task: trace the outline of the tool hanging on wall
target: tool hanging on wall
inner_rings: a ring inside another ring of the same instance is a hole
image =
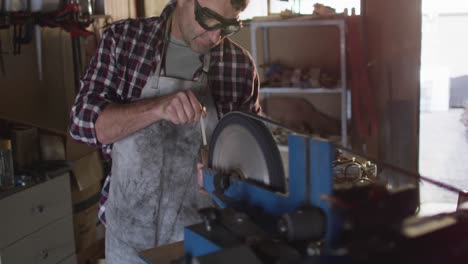
[[[79,4],[71,3],[66,5],[63,9],[57,11],[46,13],[39,14],[36,18],[36,23],[43,27],[50,27],[52,28],[59,27],[68,32],[73,36],[85,36],[93,34],[85,29],[93,23],[92,19],[87,15],[81,16],[81,8]]]
[[[40,81],[42,81],[43,77],[42,62],[42,37],[41,30],[39,25],[35,25],[34,28],[34,34],[36,49],[37,58],[38,76]]]
[[[39,80],[42,80],[42,58],[41,41],[40,30],[39,26],[35,26],[34,20],[34,16],[30,13],[23,12],[11,13],[11,23],[13,26],[13,55],[21,55],[21,45],[32,43],[31,42],[33,38],[33,33],[35,36],[37,53],[38,75]]]
[[[34,19],[31,13],[21,12],[11,12],[10,15],[10,22],[13,27],[13,55],[17,55],[21,54],[21,45],[30,43],[32,39],[32,35]]]
[[[78,76],[74,78],[81,78],[81,55],[79,41],[80,37],[94,34],[85,29],[94,22],[87,13],[81,14],[81,7],[79,3],[68,3],[60,10],[45,12],[36,12],[42,10],[53,10],[50,8],[42,9],[34,4],[36,1],[31,1],[27,8],[25,7],[19,11],[16,9],[3,9],[4,12],[0,13],[0,29],[8,29],[13,26],[13,47],[12,54],[17,55],[21,54],[21,47],[22,45],[31,43],[34,36],[36,47],[38,72],[39,80],[42,80],[42,40],[40,27],[49,27],[54,28],[59,27],[72,35],[73,55],[75,68],[75,72]],[[1,58],[2,54],[0,50],[0,69],[4,61]]]
[[[87,27],[93,23],[93,22],[89,15],[90,14],[81,16],[81,8],[79,4],[75,3],[69,3],[60,11],[47,14],[42,16],[38,22],[41,26],[56,27],[60,27],[71,34],[72,42],[72,51],[74,74],[74,83],[77,90],[79,86],[79,79],[81,78],[83,65],[81,57],[81,51],[80,36],[86,36],[93,35],[93,33],[86,30]]]

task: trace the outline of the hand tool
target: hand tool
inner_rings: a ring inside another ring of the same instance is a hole
[[[202,135],[202,142],[203,146],[207,146],[206,131],[204,121],[204,117],[206,114],[206,107],[204,105],[200,104],[201,106],[201,112],[200,123]]]

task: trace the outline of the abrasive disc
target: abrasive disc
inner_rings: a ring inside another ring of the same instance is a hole
[[[286,184],[285,175],[281,157],[276,143],[270,131],[262,121],[248,114],[240,112],[231,112],[225,116],[220,120],[213,133],[209,149],[209,167],[217,171],[227,172],[232,171],[240,172],[239,174],[246,180],[254,182],[276,191],[284,191]]]

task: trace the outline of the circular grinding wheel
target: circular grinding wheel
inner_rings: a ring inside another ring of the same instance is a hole
[[[242,112],[231,112],[225,116],[220,120],[213,133],[209,148],[209,156],[208,165],[215,170],[225,172],[235,171],[241,174],[244,180],[251,181],[275,191],[284,192],[286,188],[286,180],[281,157],[276,143],[270,131],[262,121]]]

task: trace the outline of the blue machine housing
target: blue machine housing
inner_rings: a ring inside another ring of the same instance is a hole
[[[237,201],[241,201],[253,208],[261,208],[265,214],[278,217],[284,214],[293,212],[301,208],[312,206],[321,208],[326,218],[325,241],[326,248],[332,246],[339,231],[337,214],[332,211],[331,205],[325,201],[322,197],[332,195],[333,181],[332,164],[335,150],[332,144],[325,140],[293,134],[288,136],[289,148],[289,176],[287,180],[287,193],[278,193],[271,191],[264,187],[239,180],[231,180],[229,187],[224,191],[224,195]],[[190,227],[184,229],[185,253],[190,256],[201,256],[216,252],[223,247],[206,236],[200,234]],[[203,172],[203,186],[221,208],[229,206],[215,195],[214,172],[206,168]]]

